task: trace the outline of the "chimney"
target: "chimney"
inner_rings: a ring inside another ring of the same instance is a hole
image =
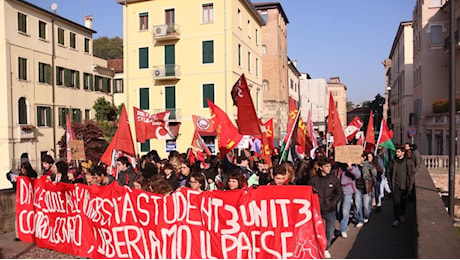
[[[88,29],[92,29],[93,16],[92,15],[88,15],[84,17],[85,19],[85,27],[90,28]]]

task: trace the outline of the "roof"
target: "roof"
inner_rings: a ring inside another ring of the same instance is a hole
[[[26,1],[22,0],[17,0],[17,2],[24,4],[30,7],[46,13],[50,15],[58,18],[69,23],[82,29],[88,31],[92,33],[97,33],[96,31],[92,29],[80,24],[70,20],[55,13],[42,8]]]
[[[123,59],[109,59],[108,61],[107,59],[108,65],[108,67],[114,69],[114,72],[117,73],[123,73]]]
[[[287,23],[288,25],[289,21],[284,10],[279,2],[260,2],[258,3],[253,3],[253,4],[257,10],[270,9],[272,9],[277,8],[283,17],[285,21],[286,25]]]
[[[412,25],[412,21],[402,21],[399,26],[394,40],[393,43],[389,56],[390,60],[392,58],[396,47],[399,42],[399,39],[403,31],[405,26],[406,26]]]

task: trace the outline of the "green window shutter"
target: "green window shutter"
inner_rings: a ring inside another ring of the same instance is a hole
[[[149,109],[149,88],[140,88],[139,91],[140,98],[140,102],[139,105],[140,109],[145,109],[145,110]]]
[[[213,63],[214,61],[214,60],[213,41],[203,41],[202,44],[202,62],[205,64],[209,63]]]
[[[37,111],[36,115],[37,121],[37,126],[42,126],[41,117],[41,107],[37,106]]]
[[[94,89],[93,78],[94,78],[92,74],[89,74],[89,88],[92,92]]]
[[[102,91],[105,93],[109,92],[108,91],[108,85],[107,87],[108,83],[108,78],[104,77],[102,79]]]
[[[139,48],[139,67],[140,69],[144,68],[148,68],[149,66],[148,48],[149,47],[142,47],[144,48]]]
[[[88,83],[89,78],[87,73],[83,73],[83,89],[87,90],[89,88]]]
[[[51,127],[51,119],[52,117],[51,112],[51,108],[49,107],[44,108],[46,109],[46,125],[49,127]]]
[[[48,64],[46,64],[45,67],[45,81],[47,84],[51,84],[51,66]]]
[[[75,88],[80,89],[80,80],[79,71],[75,71]]]
[[[84,51],[87,53],[89,53],[89,39],[87,38],[85,38],[85,44]]]
[[[166,110],[167,110],[171,111],[170,115],[170,119],[176,119],[176,113],[175,94],[175,87],[173,86],[169,86],[171,87],[165,87],[165,98]]]
[[[208,108],[208,106],[207,99],[208,99],[214,103],[214,84],[203,84],[203,108]]]
[[[72,83],[71,72],[69,69],[64,69],[64,86],[69,87],[71,87]]]
[[[42,39],[46,39],[46,24],[45,22],[39,21],[39,37]]]
[[[150,140],[147,140],[143,143],[141,143],[141,152],[149,152],[150,150]]]

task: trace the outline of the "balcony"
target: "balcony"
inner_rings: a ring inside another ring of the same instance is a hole
[[[161,41],[176,40],[180,39],[180,34],[179,25],[177,24],[162,24],[160,25],[155,25],[153,29],[153,39],[156,41]]]
[[[35,126],[31,125],[28,125],[22,124],[18,126],[19,136],[19,138],[22,140],[33,139],[37,138],[35,136]]]
[[[164,65],[154,66],[152,73],[153,79],[160,80],[175,80],[180,79],[180,66],[173,64],[169,65]]]

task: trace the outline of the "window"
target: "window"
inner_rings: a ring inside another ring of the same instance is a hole
[[[240,9],[237,10],[238,20],[238,25],[241,30],[242,28],[242,14]]]
[[[202,44],[202,62],[205,64],[210,63],[214,63],[214,54],[213,45],[213,41],[203,41]]]
[[[64,29],[60,28],[58,28],[58,43],[62,45],[64,45]]]
[[[144,110],[148,110],[149,108],[149,88],[140,88],[139,91],[139,108]]]
[[[242,64],[241,58],[242,52],[241,54],[242,48],[241,44],[238,44],[238,66],[240,66],[241,68]]]
[[[266,24],[268,21],[268,13],[265,9],[264,11],[261,11],[260,13],[262,17]]]
[[[141,143],[141,152],[149,152],[150,150],[150,140],[147,140],[143,143]]]
[[[258,29],[255,29],[255,41],[257,45],[259,44],[258,39]]]
[[[26,98],[24,97],[20,97],[18,101],[18,123],[21,124],[28,124],[27,111],[27,107]]]
[[[60,127],[65,127],[66,125],[66,116],[69,115],[70,110],[68,109],[70,108],[58,108],[58,117],[59,117],[58,121],[59,121],[58,123]]]
[[[85,90],[93,90],[93,75],[88,73],[83,73],[83,86]]]
[[[251,24],[250,20],[247,20],[247,27],[248,33],[248,37],[251,38],[252,27]]]
[[[202,86],[203,100],[202,105],[203,103],[203,108],[209,108],[207,100],[209,100],[208,99],[214,103],[214,84],[203,84]]]
[[[71,32],[70,33],[70,44],[69,44],[71,48],[75,49],[76,47],[76,34]]]
[[[102,83],[101,88],[102,86],[102,92],[106,93],[110,93],[111,89],[111,80],[110,78],[102,77]]]
[[[139,69],[148,68],[149,66],[148,48],[149,47],[142,47],[144,48],[139,48]]]
[[[42,21],[39,21],[39,38],[44,39],[46,39],[46,23]]]
[[[79,83],[79,71],[72,70],[68,69],[64,69],[64,86],[68,87],[77,88],[79,89],[80,88]]]
[[[27,33],[27,16],[24,14],[18,12],[18,31],[25,33]]]
[[[103,77],[99,76],[96,75],[94,81],[94,90],[97,91],[102,91],[103,79]]]
[[[63,85],[64,73],[64,68],[60,67],[56,67],[56,85]]]
[[[90,51],[90,45],[89,47],[90,40],[87,38],[85,38],[84,41],[84,51],[85,53],[89,53]]]
[[[430,7],[440,7],[442,6],[442,2],[444,1],[440,0],[431,0],[431,4]]]
[[[51,127],[51,107],[39,106],[37,106],[37,126],[41,127],[48,126],[46,127]]]
[[[44,83],[51,84],[51,66],[48,64],[43,63],[39,62],[39,81],[40,83]]]
[[[213,3],[202,4],[202,22],[205,23],[210,23],[214,21],[214,14]]]
[[[260,59],[256,58],[255,63],[256,68],[255,69],[256,76],[259,77],[259,60]]]
[[[90,120],[90,109],[85,109],[85,120]]]
[[[175,45],[166,45],[164,46],[165,70],[165,75],[168,76],[175,76],[176,73],[175,68]]]
[[[441,44],[443,43],[442,34],[442,25],[433,25],[430,27],[431,31],[431,44]]]
[[[72,120],[77,122],[81,123],[82,119],[81,114],[81,110],[79,109],[72,109]]]
[[[123,79],[114,79],[113,93],[123,93]]]
[[[267,47],[264,43],[262,46],[262,54],[267,54]]]
[[[144,12],[139,14],[139,30],[148,30],[148,12]]]
[[[23,80],[27,80],[27,59],[25,58],[19,57],[18,60],[18,79]]]
[[[171,112],[170,115],[170,119],[176,119],[176,115],[175,96],[175,86],[167,86],[169,87],[165,87],[165,102],[166,110],[168,110]]]
[[[248,52],[248,71],[251,72],[251,52]]]

